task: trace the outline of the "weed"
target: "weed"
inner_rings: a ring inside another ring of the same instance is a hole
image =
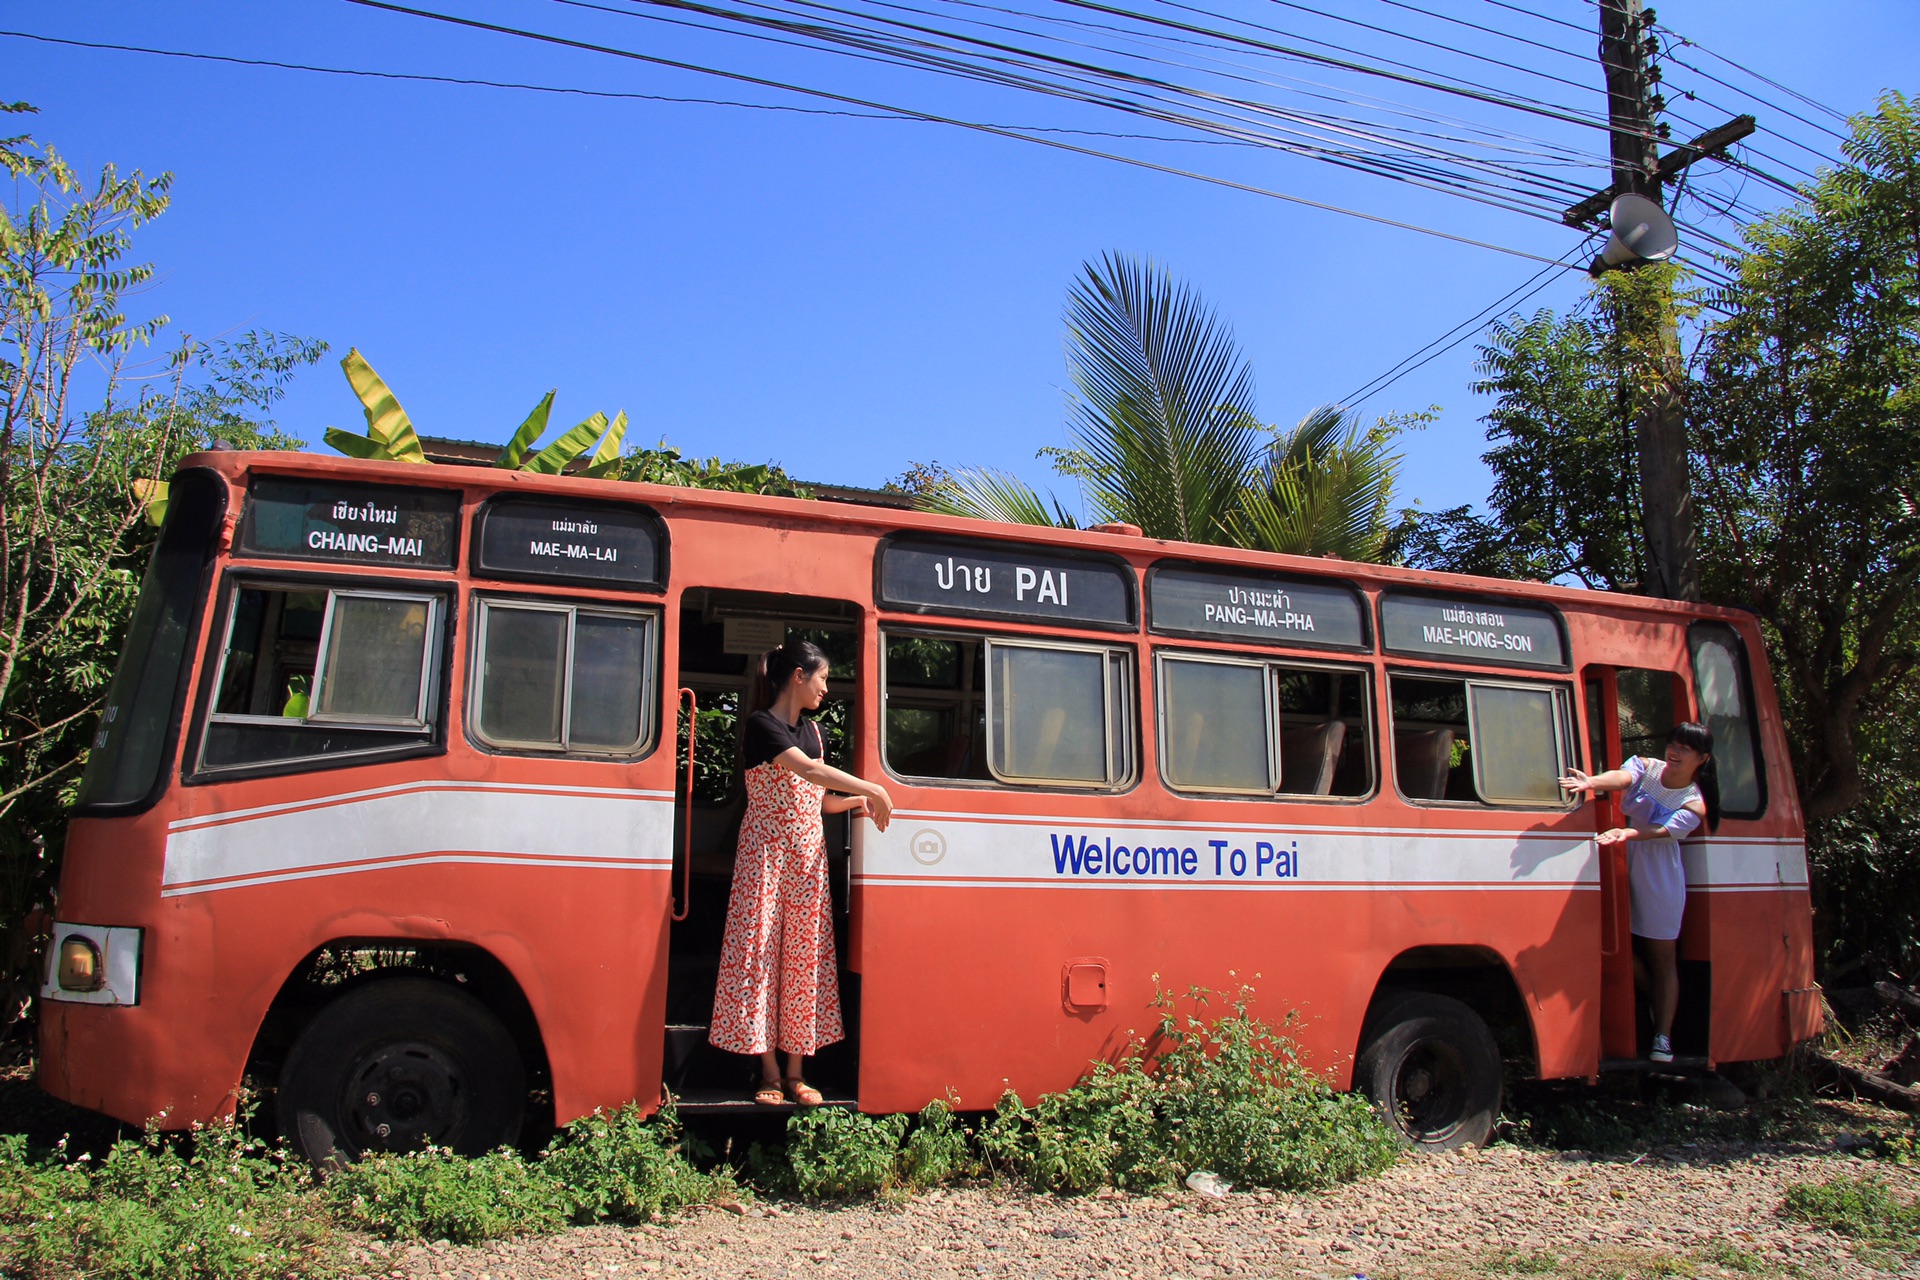
[[[609,1114],[598,1112],[569,1124],[537,1167],[568,1190],[568,1215],[574,1222],[641,1221],[695,1204],[731,1198],[736,1189],[728,1172],[705,1173],[696,1168],[686,1156],[690,1142],[682,1135],[676,1111],[669,1105],[645,1120],[634,1105]]]
[[[1715,1239],[1700,1250],[1701,1260],[1725,1270],[1748,1274],[1760,1274],[1768,1269],[1763,1259],[1756,1254],[1744,1249],[1728,1240]]]
[[[1781,1212],[1814,1225],[1868,1243],[1881,1243],[1913,1251],[1920,1242],[1920,1202],[1902,1200],[1876,1173],[1857,1176],[1839,1175],[1823,1183],[1800,1183],[1787,1188]]]
[[[1135,1044],[1115,1063],[1100,1063],[1073,1089],[1043,1096],[1030,1107],[1009,1092],[978,1137],[988,1161],[1016,1173],[1038,1189],[1083,1192],[1105,1185],[1139,1189],[1165,1185],[1197,1169],[1208,1169],[1231,1183],[1299,1190],[1324,1187],[1383,1169],[1397,1157],[1399,1142],[1362,1097],[1337,1093],[1300,1064],[1293,1044],[1280,1029],[1249,1014],[1250,991],[1241,990],[1228,1014],[1210,1023],[1199,1016],[1210,995],[1197,987],[1187,993],[1197,1012],[1181,1015],[1167,992],[1156,999],[1162,1018],[1154,1040]]]
[[[116,1142],[98,1162],[85,1154],[69,1159],[62,1149],[36,1159],[21,1136],[0,1138],[0,1272],[51,1278],[108,1275],[136,1280],[239,1279],[297,1274],[316,1276],[334,1273],[336,1235],[303,1165],[293,1165],[226,1125],[198,1130],[191,1140],[164,1140],[157,1132]]]
[[[916,1188],[930,1187],[977,1172],[979,1165],[970,1152],[967,1133],[957,1120],[949,1102],[937,1099],[921,1111],[898,1157],[897,1167],[903,1181]]]
[[[795,1188],[803,1197],[840,1198],[881,1191],[896,1181],[896,1162],[909,1121],[905,1116],[870,1117],[849,1109],[820,1107],[799,1112],[788,1122],[787,1155]]]
[[[401,1154],[369,1154],[329,1178],[325,1187],[326,1200],[339,1217],[371,1233],[395,1240],[446,1240],[459,1244],[559,1229],[568,1220],[568,1189],[550,1174],[507,1149],[472,1158],[458,1157],[441,1148]]]
[[[1497,1252],[1487,1257],[1488,1270],[1501,1273],[1526,1276],[1556,1275],[1562,1265],[1559,1255],[1543,1250],[1514,1250]]]

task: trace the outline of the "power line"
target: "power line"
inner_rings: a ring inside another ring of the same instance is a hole
[[[1516,307],[1542,290],[1555,279],[1554,268],[1569,266],[1567,259],[1582,256],[1598,235],[1592,233],[1559,260],[1530,277],[1495,301],[1418,349],[1390,368],[1336,402],[1351,410],[1403,378],[1480,332],[1489,316],[1510,306]]]
[[[697,64],[594,43],[375,0],[345,0],[351,4],[477,30],[701,74],[869,109],[902,115],[1167,174],[1326,211],[1524,259],[1565,267],[1558,260],[1476,239],[1194,171],[1024,133],[1016,129],[965,120]]]

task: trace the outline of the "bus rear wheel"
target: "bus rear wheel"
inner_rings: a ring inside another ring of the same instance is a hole
[[[1384,1117],[1413,1145],[1438,1151],[1485,1143],[1491,1135],[1502,1097],[1502,1069],[1499,1049],[1484,1021],[1468,1005],[1449,997],[1425,993],[1408,993],[1392,999],[1368,1018],[1366,1042],[1356,1065],[1355,1083],[1371,1098]]]
[[[338,1167],[370,1151],[409,1151],[431,1145],[474,1156],[518,1140],[525,1100],[525,1075],[518,1049],[500,1021],[472,995],[436,980],[409,977],[376,980],[334,1001],[313,1018],[292,1045],[281,1074],[276,1107],[282,1134],[315,1165]]]

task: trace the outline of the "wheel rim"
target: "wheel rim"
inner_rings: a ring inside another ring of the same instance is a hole
[[[381,1047],[362,1056],[347,1075],[340,1101],[343,1135],[357,1150],[402,1151],[455,1144],[467,1118],[469,1093],[460,1063],[434,1046],[419,1042],[402,1042]]]
[[[1413,1141],[1427,1143],[1444,1140],[1459,1128],[1465,1117],[1468,1074],[1464,1057],[1449,1041],[1429,1038],[1414,1042],[1401,1057],[1394,1075],[1393,1110],[1396,1120]]]

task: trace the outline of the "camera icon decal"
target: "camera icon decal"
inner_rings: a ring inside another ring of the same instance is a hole
[[[923,865],[932,866],[939,863],[945,857],[947,850],[945,837],[937,830],[930,828],[923,828],[912,835],[909,841],[909,849],[915,860]]]

